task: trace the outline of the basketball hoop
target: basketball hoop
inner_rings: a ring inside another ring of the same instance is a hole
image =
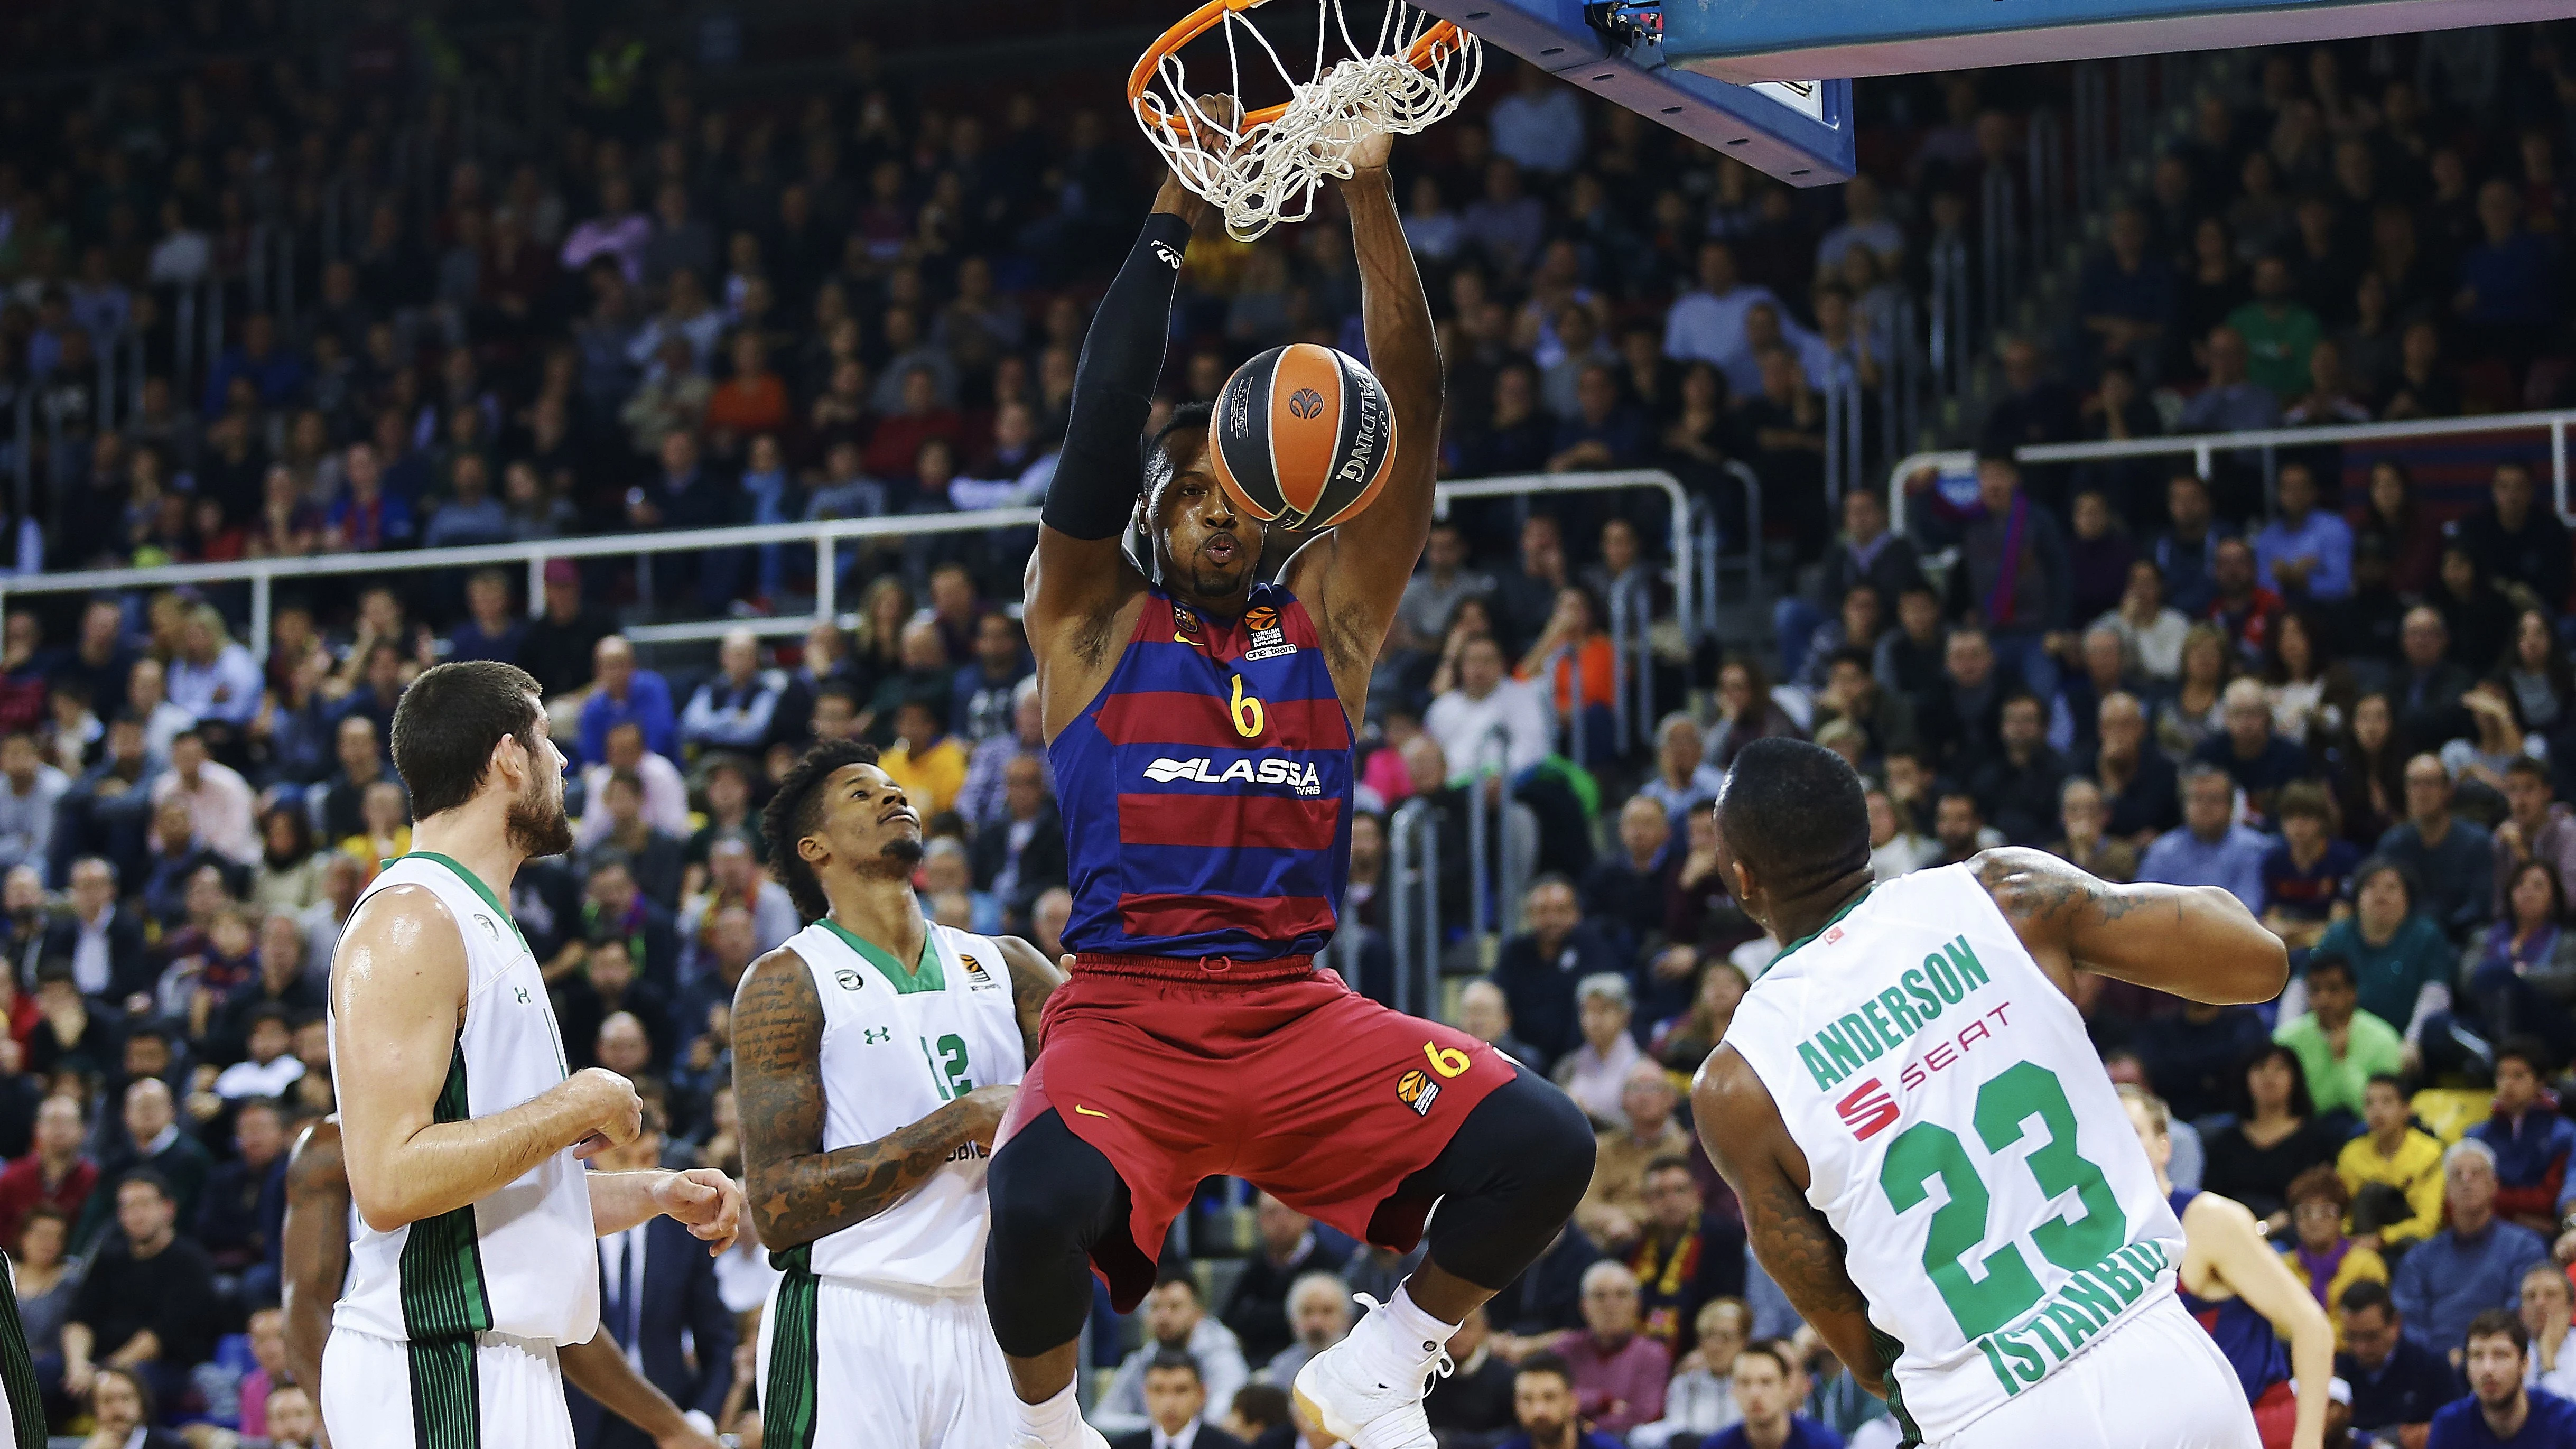
[[[1396,0],[1387,0],[1372,47],[1358,46],[1343,14],[1343,0],[1319,0],[1315,59],[1308,79],[1301,82],[1247,14],[1265,0],[1208,0],[1149,46],[1131,74],[1127,93],[1138,123],[1186,186],[1221,210],[1230,236],[1249,242],[1279,223],[1309,218],[1320,182],[1353,174],[1345,154],[1353,144],[1380,131],[1412,135],[1451,113],[1481,75],[1481,46],[1475,37]],[[1236,33],[1243,31],[1291,91],[1288,101],[1250,110],[1230,125],[1208,111],[1188,85],[1181,48],[1219,28],[1223,31],[1231,83],[1224,90],[1241,110],[1246,46]],[[1326,67],[1326,41],[1337,34],[1348,56]]]

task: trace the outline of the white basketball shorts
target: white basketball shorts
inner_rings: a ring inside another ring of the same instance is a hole
[[[765,1449],[994,1449],[1009,1442],[1017,1426],[1016,1399],[980,1293],[932,1294],[791,1270],[772,1289],[758,1344]]]
[[[2240,1380],[2208,1334],[2170,1295],[2063,1364],[2039,1384],[2004,1403],[1930,1449],[2196,1449],[2261,1449]]]
[[[490,1332],[473,1339],[410,1344],[335,1325],[326,1344],[320,1410],[335,1449],[574,1449],[554,1345]]]

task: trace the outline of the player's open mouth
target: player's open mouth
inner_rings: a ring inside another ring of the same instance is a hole
[[[1222,564],[1231,562],[1238,554],[1238,544],[1231,535],[1219,534],[1211,538],[1202,548],[1214,561]]]
[[[919,814],[907,807],[886,813],[880,817],[880,825],[901,821],[908,821],[918,829],[921,824]]]

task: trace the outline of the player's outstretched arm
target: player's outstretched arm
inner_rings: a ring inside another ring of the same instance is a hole
[[[2206,1003],[2237,1004],[2272,1000],[2288,981],[2286,947],[2232,895],[2221,888],[2107,883],[2057,857],[2035,849],[2007,847],[1982,852],[1970,862],[1973,870],[2039,963],[2068,988],[2073,970],[2086,970]]]
[[[595,1137],[602,1147],[631,1141],[640,1128],[640,1104],[630,1083],[610,1071],[587,1068],[530,1101],[498,1113],[448,1122],[436,1121],[438,1101],[447,1086],[466,1009],[468,970],[458,922],[430,890],[400,885],[373,896],[359,908],[335,954],[330,986],[345,1173],[356,1207],[371,1228],[387,1231],[473,1203],[529,1172],[551,1155]]]
[[[285,1183],[286,1201],[281,1229],[282,1297],[286,1351],[293,1378],[318,1399],[322,1357],[330,1330],[332,1309],[341,1287],[347,1265],[349,1195],[337,1116],[327,1116],[306,1127],[290,1153]]]
[[[2289,1347],[2293,1378],[2300,1387],[2291,1449],[2321,1449],[2335,1349],[2333,1325],[2313,1295],[2300,1284],[2268,1242],[2250,1210],[2228,1198],[2204,1192],[2193,1199],[2184,1213],[2187,1282],[2193,1268],[2205,1265],[2228,1288],[2268,1320]]]
[[[1066,973],[1034,946],[1016,937],[1003,937],[999,942],[1012,982],[1015,1015],[1024,1046],[1024,1063],[1034,1063],[1039,1052],[1043,1011],[1048,998],[1066,979]]]
[[[658,1449],[715,1449],[716,1441],[690,1424],[681,1409],[669,1396],[639,1373],[604,1329],[585,1343],[561,1346],[558,1360],[565,1380],[586,1393],[607,1410],[653,1439]]]
[[[1360,718],[1369,678],[1410,576],[1422,553],[1433,515],[1444,398],[1442,367],[1431,312],[1395,201],[1387,164],[1392,135],[1382,132],[1359,143],[1350,154],[1355,173],[1339,185],[1349,212],[1360,279],[1368,364],[1383,386],[1395,429],[1395,446],[1381,494],[1362,518],[1330,530],[1300,550],[1285,572],[1290,591],[1314,602],[1329,665],[1354,723]]]
[[[1136,244],[1096,309],[1075,374],[1064,443],[1042,504],[1042,523],[1025,582],[1025,619],[1044,676],[1052,659],[1071,658],[1077,671],[1099,664],[1107,654],[1118,609],[1146,583],[1121,550],[1142,484],[1141,441],[1163,364],[1178,273],[1204,202],[1168,173]],[[1046,687],[1088,699],[1080,682],[1068,679]]]
[[[1730,1047],[1721,1045],[1700,1068],[1692,1088],[1693,1117],[1702,1143],[1742,1205],[1747,1235],[1760,1263],[1863,1387],[1884,1397],[1884,1366],[1872,1339],[1864,1297],[1847,1272],[1845,1245],[1822,1214],[1805,1199],[1809,1166],[1787,1130],[1775,1102],[1750,1065]]]
[[[820,1150],[826,1103],[818,1064],[824,1013],[809,972],[795,952],[782,947],[756,961],[738,988],[732,1017],[734,1077],[749,1193],[760,1243],[774,1252],[788,1250],[883,1212],[902,1200],[968,1142],[990,1146],[1015,1087],[979,1088],[881,1139],[828,1152]]]

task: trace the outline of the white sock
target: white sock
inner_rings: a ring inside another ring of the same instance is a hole
[[[1380,1325],[1379,1345],[1409,1368],[1436,1356],[1460,1325],[1445,1322],[1422,1308],[1410,1296],[1408,1286],[1399,1286],[1393,1298],[1369,1315],[1367,1322]]]
[[[1021,1427],[1024,1433],[1049,1446],[1075,1444],[1075,1431],[1081,1423],[1075,1383],[1069,1381],[1061,1391],[1042,1404],[1019,1403],[1018,1408]]]

